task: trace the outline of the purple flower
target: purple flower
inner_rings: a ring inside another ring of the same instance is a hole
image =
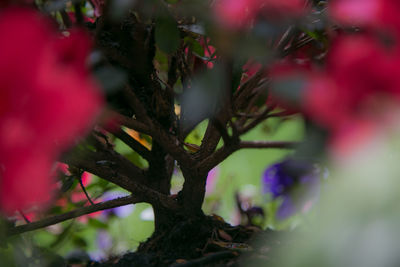
[[[96,242],[100,250],[105,251],[109,250],[112,246],[112,238],[108,232],[104,230],[99,230],[97,233]]]
[[[306,161],[288,159],[275,164],[266,169],[263,175],[263,193],[270,193],[274,199],[280,198],[282,201],[277,213],[277,217],[280,219],[285,219],[292,215],[297,211],[302,209],[311,200],[317,199],[319,195],[321,171],[316,164]]]

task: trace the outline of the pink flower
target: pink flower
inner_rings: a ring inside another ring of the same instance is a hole
[[[380,0],[338,0],[330,2],[330,13],[332,17],[344,23],[351,24],[353,23],[358,24],[362,24],[364,25],[370,23],[378,17],[380,12],[381,2]]]
[[[239,29],[249,27],[256,14],[258,5],[258,0],[218,0],[215,5],[214,8],[215,15],[218,21],[224,26],[228,28],[235,29]]]
[[[94,16],[96,17],[100,17],[102,15],[105,4],[106,1],[104,0],[93,0],[92,2],[94,6]]]
[[[335,154],[347,154],[350,150],[358,147],[368,141],[373,136],[388,122],[386,118],[391,106],[395,103],[400,104],[400,71],[398,67],[400,60],[400,50],[398,46],[389,47],[380,40],[371,35],[364,34],[360,35],[347,35],[339,36],[333,43],[326,60],[324,69],[308,73],[308,81],[304,91],[303,110],[310,118],[330,131],[332,135],[330,142],[332,150]]]
[[[218,178],[219,178],[220,171],[218,167],[214,167],[216,168],[211,169],[208,174],[206,184],[206,195],[208,195],[212,194],[215,190]]]
[[[198,56],[194,56],[194,70],[197,71],[203,70],[205,66],[206,67],[211,70],[214,66],[214,65],[213,61],[217,60],[217,57],[215,53],[216,51],[215,47],[210,44],[210,39],[208,38],[201,37],[199,41],[200,45],[203,47],[204,51],[204,58],[199,58]],[[203,59],[206,58],[208,59]]]
[[[89,52],[90,43],[86,35],[82,32],[72,32],[70,37],[62,38],[56,32],[51,22],[34,11],[26,9],[18,9],[10,8],[1,12],[0,19],[0,34],[4,41],[0,42],[0,187],[0,209],[9,214],[18,209],[24,209],[33,205],[45,204],[50,198],[53,173],[51,170],[61,153],[75,143],[79,137],[85,134],[91,125],[92,118],[98,113],[102,100],[95,84],[90,77],[85,65],[85,59]]]
[[[398,68],[396,67],[399,61],[398,52],[390,50],[377,40],[367,35],[358,35],[356,36],[341,36],[333,43],[327,59],[324,73],[315,73],[310,77],[308,89],[306,91],[304,107],[307,111],[307,113],[320,123],[331,129],[337,129],[345,127],[353,121],[366,117],[373,117],[379,104],[375,103],[376,99],[386,96],[392,97],[393,96],[399,100],[400,95],[398,90],[400,82],[398,75]]]
[[[305,0],[218,0],[214,7],[215,16],[218,22],[224,27],[235,30],[240,30],[248,28],[252,25],[255,19],[260,16],[264,16],[266,19],[273,20],[278,20],[304,15],[306,4]]]
[[[400,2],[396,0],[333,0],[329,2],[329,7],[330,15],[336,20],[344,24],[350,25],[354,25],[387,31],[393,31],[399,34],[400,32],[400,18],[398,15],[400,11]]]
[[[301,64],[302,61],[286,59],[282,64],[273,67],[270,73],[273,83],[278,84],[282,81],[280,87],[275,85],[275,97],[279,100],[279,89],[293,89],[298,91],[284,92],[285,95],[294,96],[300,100],[294,105],[289,102],[281,102],[281,104],[292,104],[288,107],[300,109],[309,118],[331,132],[330,147],[332,152],[337,155],[346,153],[366,142],[388,124],[393,122],[388,117],[392,107],[400,104],[400,70],[398,66],[400,62],[400,47],[395,43],[389,45],[375,35],[368,33],[338,35],[332,42],[323,66],[312,65],[311,61]],[[302,86],[301,82],[306,83]]]

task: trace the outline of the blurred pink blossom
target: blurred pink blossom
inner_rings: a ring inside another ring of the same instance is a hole
[[[258,17],[264,17],[270,20],[280,20],[303,15],[306,10],[306,0],[217,0],[214,9],[216,20],[224,27],[235,30],[245,29],[250,27]]]
[[[217,182],[219,175],[220,172],[218,167],[214,167],[208,174],[206,184],[206,195],[212,194],[214,191],[216,187]]]
[[[396,0],[333,0],[329,2],[329,12],[332,18],[344,24],[353,25],[374,29],[378,29],[382,31],[391,31],[397,34],[400,34],[400,16],[398,15],[400,11],[400,1]]]

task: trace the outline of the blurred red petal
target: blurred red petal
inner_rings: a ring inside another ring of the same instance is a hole
[[[70,37],[64,38],[57,34],[50,20],[42,17],[33,10],[12,8],[1,12],[0,21],[0,34],[5,41],[0,43],[0,92],[2,108],[0,110],[0,188],[1,192],[0,209],[8,214],[17,209],[24,209],[33,205],[41,205],[50,200],[51,192],[54,188],[53,177],[53,166],[61,153],[72,145],[89,130],[93,119],[102,104],[102,98],[96,85],[89,75],[85,62],[90,49],[90,43],[87,36],[82,33],[72,33]]]

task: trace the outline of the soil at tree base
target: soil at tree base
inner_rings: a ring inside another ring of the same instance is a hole
[[[252,226],[232,226],[224,222],[223,219],[217,216],[206,216],[202,219],[179,222],[170,231],[150,237],[149,239],[140,245],[137,252],[133,252],[101,262],[91,262],[86,266],[95,267],[104,267],[115,266],[119,267],[144,266],[171,266],[175,267],[198,266],[262,266],[267,262],[272,263],[276,254],[277,247],[281,247],[287,243],[282,241],[282,233],[270,230],[263,231],[256,227]]]

